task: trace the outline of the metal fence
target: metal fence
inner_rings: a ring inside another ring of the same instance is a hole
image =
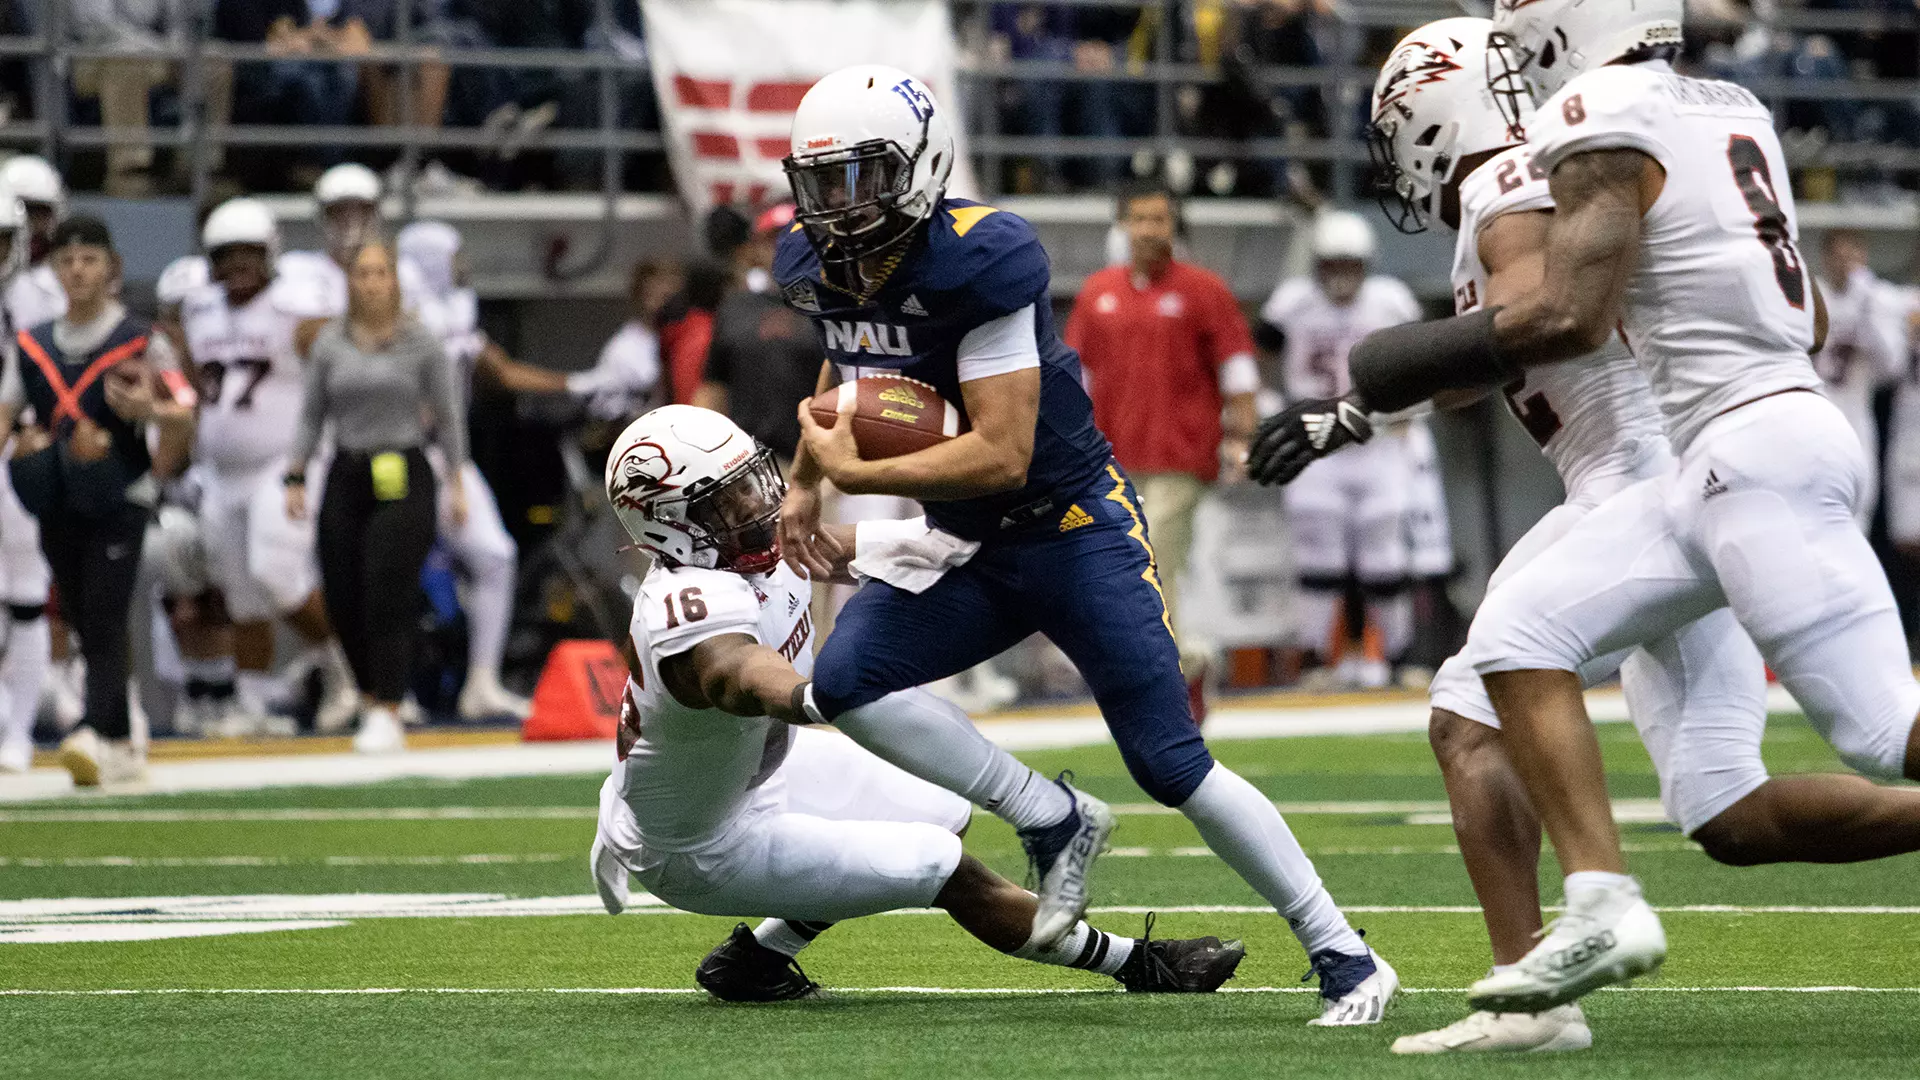
[[[1095,73],[1058,61],[987,59],[989,3],[955,3],[956,25],[964,43],[962,74],[979,174],[991,192],[1007,159],[1165,156],[1176,149],[1194,157],[1251,165],[1282,159],[1321,168],[1336,192],[1352,192],[1367,159],[1361,113],[1375,74],[1368,51],[1399,28],[1487,6],[1483,0],[1345,0],[1317,19],[1316,36],[1329,43],[1327,62],[1309,67],[1259,66],[1249,73],[1251,84],[1268,91],[1318,89],[1324,103],[1325,131],[1272,137],[1226,138],[1182,132],[1175,100],[1184,88],[1218,86],[1222,72],[1189,56],[1192,0],[1052,0],[1053,6],[1138,8],[1152,29],[1151,58]],[[97,47],[73,43],[64,1],[42,4],[33,36],[0,37],[0,61],[24,61],[32,73],[31,119],[0,124],[0,145],[53,156],[135,142],[174,149],[190,158],[191,195],[206,197],[216,150],[319,147],[397,151],[401,176],[412,176],[426,157],[438,151],[487,149],[490,136],[477,127],[236,125],[210,121],[204,104],[209,67],[283,59],[262,46],[212,40],[204,19],[174,35],[161,52]],[[526,139],[524,149],[584,152],[600,156],[599,185],[611,221],[627,154],[663,152],[665,143],[657,130],[634,130],[621,123],[621,89],[647,79],[643,47],[617,27],[610,0],[597,2],[594,47],[578,50],[428,47],[409,40],[413,0],[399,0],[398,36],[347,62],[397,69],[398,114],[411,116],[412,75],[422,65],[568,72],[595,80],[597,123],[542,131]],[[1095,81],[1137,87],[1152,100],[1151,130],[1137,136],[1024,136],[1000,131],[999,87],[1040,82],[1069,84]],[[157,60],[180,63],[178,123],[135,131],[75,122],[70,77],[76,60]],[[1784,118],[1796,103],[1840,103],[1910,116],[1920,101],[1920,80],[1845,77],[1758,77],[1743,80]],[[1910,187],[1920,172],[1920,149],[1904,138],[1865,141],[1813,136],[1788,141],[1795,167],[1849,170]],[[1788,35],[1906,33],[1920,26],[1920,8],[1903,11],[1810,10],[1782,7],[1763,25]],[[206,5],[208,0],[176,0],[177,5]]]

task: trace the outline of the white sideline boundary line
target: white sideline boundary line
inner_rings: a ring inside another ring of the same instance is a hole
[[[95,997],[204,995],[209,996],[384,996],[415,995],[487,996],[508,995],[705,996],[698,988],[601,987],[464,988],[460,987],[364,988],[134,988],[112,989],[0,989],[0,997]],[[1636,994],[1920,994],[1920,987],[1831,986],[1641,986],[1604,988],[1598,992]],[[889,986],[828,988],[824,996],[857,995],[968,996],[1080,996],[1124,994],[1122,989],[1005,987],[977,988]],[[1222,994],[1318,994],[1317,988],[1301,986],[1266,986],[1258,987],[1221,987]],[[1465,987],[1403,987],[1397,992],[1411,995],[1468,993]]]
[[[236,791],[299,786],[350,786],[406,779],[460,780],[592,773],[610,770],[614,759],[611,742],[591,741],[417,750],[395,755],[326,754],[240,757],[153,763],[146,786],[102,792],[78,791],[61,769],[38,769],[19,777],[0,778],[0,803],[193,792]],[[1348,705],[1217,709],[1207,721],[1206,735],[1211,742],[1313,736],[1413,733],[1426,731],[1430,706],[1422,699]],[[1097,713],[1042,719],[982,719],[977,725],[991,740],[1010,750],[1060,749],[1111,744],[1110,736]],[[1613,722],[1627,719],[1624,698],[1616,689],[1588,693],[1589,712],[1595,721]],[[1776,686],[1767,697],[1770,710],[1792,710],[1795,704]]]

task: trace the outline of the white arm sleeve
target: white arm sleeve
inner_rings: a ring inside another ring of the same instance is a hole
[[[24,385],[19,367],[20,361],[18,348],[11,341],[4,344],[4,370],[0,374],[0,406],[10,407],[17,410],[25,406]]]
[[[1240,353],[1229,357],[1219,370],[1219,386],[1222,393],[1229,396],[1254,393],[1260,389],[1260,378],[1257,365],[1250,354]]]
[[[1035,308],[1031,304],[1007,315],[989,321],[963,335],[957,354],[957,378],[962,383],[1039,366],[1040,360],[1035,332]]]

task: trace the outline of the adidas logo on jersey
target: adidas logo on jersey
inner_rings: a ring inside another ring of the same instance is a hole
[[[1094,524],[1095,520],[1090,514],[1076,504],[1072,504],[1061,520],[1059,527],[1059,532],[1063,533],[1071,531],[1084,526]]]
[[[915,295],[911,294],[900,305],[901,314],[923,317],[927,316],[928,312]]]
[[[1715,471],[1710,469],[1704,485],[1703,501],[1725,493],[1729,490],[1727,485],[1719,480]]]

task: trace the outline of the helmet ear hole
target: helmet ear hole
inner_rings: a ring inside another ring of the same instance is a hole
[[[1438,124],[1432,124],[1415,140],[1415,145],[1422,147],[1431,146],[1441,133],[1442,126]]]
[[[1552,41],[1548,41],[1540,51],[1538,62],[1541,69],[1550,69],[1554,64],[1557,58],[1557,47]]]

